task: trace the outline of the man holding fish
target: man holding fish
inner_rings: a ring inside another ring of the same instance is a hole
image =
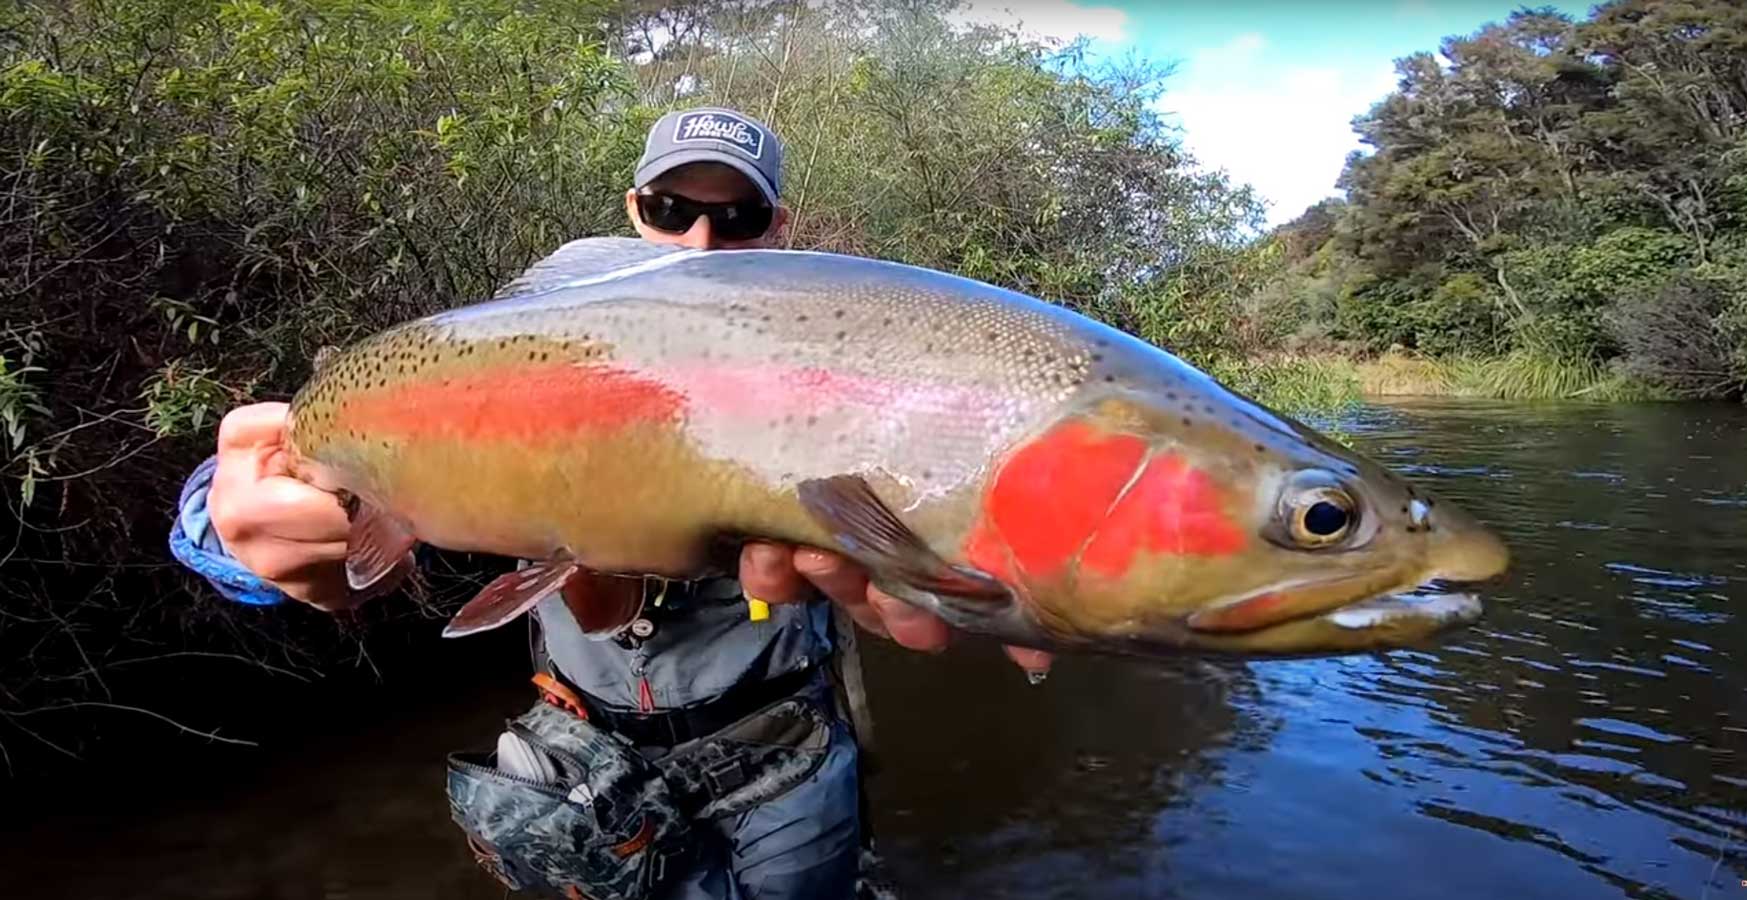
[[[810,692],[823,698],[823,668],[834,651],[823,595],[835,601],[862,627],[912,649],[935,652],[947,646],[951,630],[940,618],[873,588],[861,567],[830,551],[759,540],[743,548],[738,576],[672,586],[688,603],[663,602],[673,612],[642,618],[651,634],[635,643],[587,641],[558,597],[543,602],[536,611],[548,660],[574,688],[585,692],[596,721],[618,721],[634,743],[669,745],[704,728],[726,725],[787,693]],[[331,612],[352,607],[360,595],[347,587],[344,565],[350,522],[336,496],[290,476],[285,449],[287,404],[261,403],[235,409],[220,423],[217,454],[197,469],[184,492],[173,546],[179,558],[236,602],[269,605],[291,598]],[[631,223],[644,241],[704,250],[773,246],[790,213],[778,197],[783,146],[770,128],[731,109],[697,109],[666,115],[652,129],[625,204]],[[671,896],[842,897],[851,894],[859,848],[856,746],[846,731],[837,730],[830,755],[810,779],[722,825],[717,857],[680,879]],[[1007,654],[1036,680],[1049,670],[1050,653],[1010,646]]]
[[[699,109],[665,116],[650,134],[626,208],[643,239],[574,240],[531,267],[491,300],[400,324],[326,358],[290,405],[234,412],[221,426],[218,460],[195,475],[173,543],[181,557],[244,602],[286,594],[329,609],[393,588],[419,542],[525,559],[458,612],[444,633],[464,636],[535,613],[551,662],[547,699],[510,725],[494,754],[450,755],[450,807],[483,863],[506,880],[599,897],[647,897],[651,885],[707,896],[844,896],[853,882],[856,843],[855,746],[829,709],[819,664],[832,653],[826,603],[762,603],[805,598],[815,586],[869,628],[925,650],[944,644],[948,625],[1000,639],[1028,672],[1048,666],[1043,649],[1164,656],[1193,652],[1257,655],[1331,653],[1411,645],[1480,613],[1476,597],[1422,586],[1487,579],[1505,570],[1509,552],[1483,525],[1352,451],[1232,391],[1160,348],[1048,301],[934,270],[834,254],[761,249],[787,216],[777,199],[780,145],[764,126],[729,110]],[[455,491],[462,470],[492,489]],[[679,580],[651,595],[642,574]],[[741,579],[696,579],[737,568]]]

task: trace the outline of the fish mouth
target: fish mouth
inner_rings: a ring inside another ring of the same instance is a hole
[[[1356,602],[1316,617],[1337,628],[1353,631],[1405,626],[1422,628],[1434,631],[1474,622],[1482,615],[1483,605],[1477,594],[1470,591],[1447,591],[1431,584],[1411,590],[1389,594]]]
[[[1196,632],[1221,633],[1254,631],[1339,610],[1353,604],[1388,594],[1403,588],[1402,580],[1395,573],[1360,573],[1331,578],[1275,584],[1225,602],[1196,611],[1183,620],[1186,626]]]
[[[1287,655],[1350,652],[1418,645],[1435,635],[1480,619],[1484,607],[1477,593],[1439,579],[1408,586],[1360,576],[1264,592],[1194,614],[1184,620],[1190,642],[1217,651]]]

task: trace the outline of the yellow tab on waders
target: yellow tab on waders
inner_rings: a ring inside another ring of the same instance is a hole
[[[767,620],[770,614],[770,609],[768,603],[747,594],[748,614],[750,620],[755,622]]]

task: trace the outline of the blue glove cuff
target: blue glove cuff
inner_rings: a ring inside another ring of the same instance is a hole
[[[231,556],[212,526],[207,505],[207,498],[216,463],[215,455],[202,462],[194,471],[184,485],[169,537],[169,545],[172,555],[187,567],[207,579],[221,595],[234,602],[260,606],[276,605],[287,601],[289,597],[270,583],[251,572]]]

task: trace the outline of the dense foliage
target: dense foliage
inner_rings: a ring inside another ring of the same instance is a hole
[[[0,715],[0,752],[22,733],[71,754],[86,740],[76,714],[137,715],[128,690],[156,665],[201,663],[225,678],[239,661],[304,675],[368,659],[347,616],[233,608],[170,561],[164,540],[182,479],[211,448],[216,419],[238,402],[289,397],[321,345],[346,342],[390,322],[483,297],[533,259],[574,236],[627,232],[622,199],[646,128],[668,107],[724,102],[757,114],[786,134],[790,245],[875,255],[948,269],[1052,297],[1210,361],[1239,348],[1228,304],[1265,271],[1242,243],[1260,216],[1251,194],[1197,170],[1149,110],[1159,72],[1089,67],[1075,50],[1040,46],[996,30],[947,27],[948,3],[908,2],[887,8],[791,2],[578,3],[573,0],[72,0],[14,6],[0,26],[0,292],[0,482],[7,512],[0,536]],[[384,616],[438,617],[469,588],[435,580],[431,608],[396,600],[369,611],[377,642]],[[197,726],[221,719],[194,697]]]
[[[1278,274],[1249,304],[1303,350],[1322,345],[1364,351],[1402,348],[1436,358],[1506,356],[1518,372],[1545,376],[1557,394],[1631,380],[1666,394],[1696,397],[1739,396],[1747,382],[1747,7],[1731,0],[1615,0],[1578,22],[1551,10],[1520,10],[1503,22],[1442,43],[1441,57],[1422,52],[1397,61],[1398,89],[1353,123],[1369,151],[1352,156],[1340,181],[1348,197],[1319,204],[1276,232],[1268,245],[1281,254]]]

